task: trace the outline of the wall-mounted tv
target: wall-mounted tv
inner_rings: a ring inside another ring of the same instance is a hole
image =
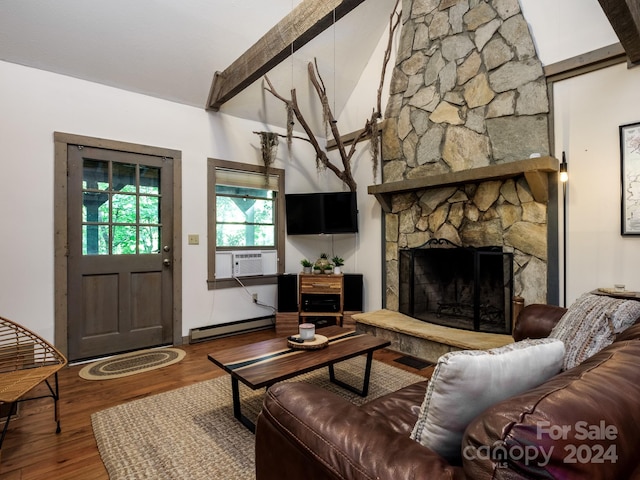
[[[287,235],[337,234],[348,233],[354,233],[358,232],[357,215],[357,198],[355,192],[324,192],[318,193],[285,194]]]

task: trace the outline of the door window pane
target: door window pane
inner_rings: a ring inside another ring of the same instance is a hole
[[[85,160],[83,167],[82,217],[83,255],[101,255],[158,254],[160,250],[161,215],[160,210],[160,168],[103,161]]]
[[[139,196],[140,211],[140,215],[139,220],[141,224],[159,224],[159,204],[160,198],[143,195]]]
[[[156,167],[140,166],[140,193],[147,194],[160,195],[160,169]]]
[[[136,237],[137,229],[135,226],[113,226],[112,254],[116,255],[127,254],[136,254],[136,247],[137,241]]]
[[[143,254],[160,253],[160,228],[147,226],[147,227],[141,226],[143,227],[139,227],[139,244],[138,242],[139,253]]]
[[[131,192],[135,193],[137,191],[136,186],[136,165],[119,163],[113,162],[113,179],[112,186],[114,191]]]
[[[109,162],[103,161],[84,159],[83,164],[83,189],[88,190],[107,190],[109,187],[109,175],[108,170]]]
[[[91,192],[83,192],[83,207],[82,222],[109,222],[109,196],[107,193]]]
[[[112,213],[112,223],[136,223],[137,218],[136,203],[137,197],[134,195],[114,194],[113,196]]]
[[[83,225],[83,255],[109,255],[109,229],[108,225]]]

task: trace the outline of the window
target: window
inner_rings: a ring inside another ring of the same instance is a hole
[[[216,244],[217,248],[228,247],[244,247],[248,246],[275,247],[275,208],[276,196],[274,190],[232,186],[216,184]]]
[[[136,164],[119,163],[114,161],[96,160],[84,158],[83,163],[82,196],[82,255],[105,255],[150,254],[160,252],[160,168]]]
[[[269,174],[265,175],[264,167],[213,159],[208,160],[208,206],[209,226],[208,245],[209,249],[208,274],[208,286],[216,288],[239,285],[230,275],[220,275],[220,268],[216,269],[216,261],[227,261],[231,252],[240,252],[244,250],[259,251],[274,259],[276,267],[270,274],[243,278],[243,283],[254,284],[275,283],[275,273],[282,273],[284,262],[284,170],[269,168]]]

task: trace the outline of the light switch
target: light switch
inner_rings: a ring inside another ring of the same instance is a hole
[[[199,235],[197,234],[189,234],[188,237],[188,244],[191,245],[199,245]]]

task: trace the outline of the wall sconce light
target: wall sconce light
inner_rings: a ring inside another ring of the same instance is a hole
[[[562,161],[560,164],[560,168],[559,172],[560,174],[559,178],[562,183],[566,183],[568,179],[567,163],[566,160],[565,152],[563,152],[562,157]]]
[[[563,183],[567,182],[568,178],[567,168],[567,164],[564,162],[563,161],[560,165],[560,181]]]
[[[559,178],[562,183],[562,194],[563,230],[562,235],[563,257],[563,306],[567,307],[567,191],[566,189],[568,178],[566,155],[564,151],[562,153],[562,161],[560,165],[560,174]]]

